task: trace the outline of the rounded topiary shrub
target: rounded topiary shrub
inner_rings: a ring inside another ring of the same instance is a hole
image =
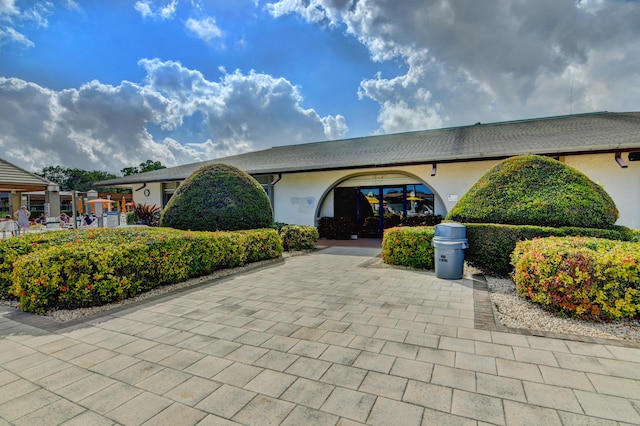
[[[272,210],[269,198],[261,186],[254,178],[235,167],[223,164],[211,164],[200,168],[188,177],[178,188],[162,212],[160,226],[170,227],[183,230],[206,231],[255,229],[268,227],[273,223]]]
[[[460,200],[448,214],[447,219],[470,223],[491,223],[521,225],[533,225],[557,227],[570,226],[575,227],[608,229],[613,227],[618,217],[618,211],[612,199],[601,186],[590,180],[587,176],[563,163],[547,157],[531,155],[509,158],[495,166],[482,176]]]

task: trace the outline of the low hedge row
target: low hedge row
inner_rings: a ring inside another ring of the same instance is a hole
[[[72,308],[104,304],[134,296],[151,288],[182,281],[186,279],[208,274],[216,270],[279,257],[283,252],[282,242],[276,230],[268,229],[228,232],[194,232],[160,228],[156,229],[134,229],[118,230],[100,229],[43,234],[40,238],[28,236],[10,240],[12,244],[2,244],[1,263],[5,281],[7,262],[14,267],[8,281],[1,282],[7,292],[19,299],[21,310],[31,312],[43,312],[50,308]]]
[[[513,277],[517,291],[520,295],[559,313],[579,317],[603,317],[615,319],[638,316],[640,312],[640,243],[616,241],[594,238],[564,238],[550,237],[518,242],[511,258],[515,269]]]
[[[356,224],[348,217],[323,217],[319,219],[318,230],[320,238],[333,239],[344,239],[342,240],[350,239],[350,236],[356,232]]]
[[[382,258],[385,263],[393,265],[400,265],[415,268],[432,270],[435,268],[434,263],[434,249],[432,246],[432,242],[435,232],[434,227],[396,227],[385,230],[382,242]]]
[[[283,225],[280,229],[279,233],[282,240],[283,247],[285,251],[302,250],[306,250],[313,249],[319,239],[319,233],[317,228],[312,226]]]
[[[568,227],[555,228],[551,227],[516,225],[484,224],[467,223],[466,230],[469,247],[465,253],[465,260],[478,268],[494,273],[506,275],[512,271],[512,266],[510,262],[510,254],[514,251],[517,241],[530,240],[537,237],[560,236],[579,236],[603,238],[614,240],[631,241],[635,238],[634,231],[619,225],[613,229],[599,229]]]

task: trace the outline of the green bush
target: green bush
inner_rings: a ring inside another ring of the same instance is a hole
[[[5,239],[0,241],[0,298],[6,298],[10,294],[9,289],[11,285],[11,274],[13,270],[13,264],[20,256],[54,245],[76,245],[85,240],[96,231],[92,229],[91,231],[77,230],[70,230],[63,232],[29,233],[16,238]]]
[[[519,242],[511,257],[515,270],[513,276],[518,294],[556,312],[577,317],[597,318],[601,317],[617,319],[628,317],[637,317],[640,310],[640,242],[624,242],[593,238],[563,238],[549,237]]]
[[[560,162],[547,157],[529,155],[513,157],[503,161],[483,175],[460,200],[448,214],[447,219],[465,223],[488,223],[558,227],[568,226],[585,228],[612,229],[618,217],[618,211],[612,199],[601,186],[592,181],[582,173]]]
[[[139,223],[138,220],[136,212],[132,211],[126,214],[126,224],[129,225],[134,225],[138,223]]]
[[[409,216],[402,219],[399,226],[409,226],[413,227],[418,226],[434,226],[442,222],[443,218],[441,215],[423,215],[419,216]]]
[[[335,218],[331,217],[322,217],[319,222],[318,229],[320,238],[345,240],[350,238],[350,236],[356,233],[356,227],[351,218],[347,217],[339,217]]]
[[[222,164],[214,164],[204,166],[197,170],[181,183],[162,212],[160,222],[160,226],[186,230],[210,231],[227,230],[244,230],[270,227],[273,222],[273,213],[269,198],[265,191],[254,178],[235,167]]]
[[[596,229],[569,227],[554,228],[550,227],[515,225],[481,224],[470,223],[465,225],[469,247],[465,253],[465,260],[472,265],[491,273],[506,275],[512,271],[512,266],[510,262],[510,256],[518,241],[529,240],[537,237],[558,236],[587,236],[626,241],[633,239],[633,234],[631,230],[625,227],[617,226],[612,229]]]
[[[159,219],[161,207],[155,205],[139,204],[133,202],[133,212],[136,217],[136,222],[144,225],[153,226],[158,226]]]
[[[435,232],[434,227],[397,227],[388,229],[384,233],[382,244],[382,258],[385,263],[393,265],[398,265],[421,269],[434,270],[434,249],[432,246],[432,242]]]
[[[3,240],[0,245],[4,250],[3,269],[9,261],[14,270],[9,274],[8,293],[19,299],[20,309],[31,312],[43,312],[48,308],[71,308],[103,304],[133,296],[148,289],[211,273],[216,270],[238,266],[257,261],[276,258],[282,254],[282,242],[275,229],[262,229],[232,232],[196,232],[165,229],[144,228],[140,229],[102,229],[47,233],[47,239],[21,238]],[[24,240],[8,249],[4,242],[10,240]]]
[[[286,251],[303,250],[307,250],[315,248],[315,246],[319,238],[318,228],[310,226],[304,226],[286,225],[281,228],[280,233],[284,250]]]

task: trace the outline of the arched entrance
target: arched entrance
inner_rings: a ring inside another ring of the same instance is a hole
[[[399,225],[401,221],[419,223],[442,211],[443,203],[433,189],[418,177],[401,172],[381,174],[366,174],[354,175],[344,178],[325,193],[323,200],[325,211],[333,210],[333,218],[347,217],[355,224],[358,235],[362,237],[380,237],[383,233],[384,229]],[[332,209],[326,206],[332,201]]]

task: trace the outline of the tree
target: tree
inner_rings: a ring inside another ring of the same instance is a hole
[[[74,168],[65,168],[61,166],[50,166],[43,168],[41,172],[36,174],[50,181],[58,184],[63,191],[78,191],[85,192],[89,190],[94,189],[93,184],[100,181],[111,179],[117,177],[114,174],[102,171],[90,171]],[[122,191],[114,188],[103,189],[103,192],[120,192]]]
[[[160,161],[147,160],[143,163],[140,163],[139,166],[127,167],[121,170],[124,176],[128,176],[145,172],[162,169],[166,168],[166,166],[162,165]]]
[[[56,183],[60,186],[61,190],[68,190],[64,187],[66,184],[66,180],[68,176],[68,169],[61,166],[49,166],[43,168],[41,172],[36,172],[35,174],[42,177],[48,181]]]

